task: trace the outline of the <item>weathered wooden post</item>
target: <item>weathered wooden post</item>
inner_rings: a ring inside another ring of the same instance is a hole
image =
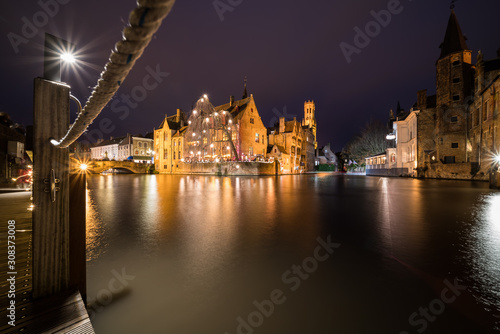
[[[69,148],[55,147],[50,140],[62,138],[68,130],[69,122],[70,86],[60,82],[61,77],[60,70],[61,54],[73,48],[72,44],[46,33],[45,38],[44,61],[44,78],[36,78],[34,82],[34,122],[33,145],[34,156],[33,199],[34,204],[33,217],[33,298],[37,298],[52,295],[65,290],[70,287],[69,220]]]
[[[34,156],[33,200],[34,204],[33,217],[33,298],[48,296],[68,289],[69,285],[69,150],[53,146],[50,142],[50,138],[60,138],[65,135],[69,126],[70,87],[65,84],[36,77],[34,84],[34,134],[33,138]]]

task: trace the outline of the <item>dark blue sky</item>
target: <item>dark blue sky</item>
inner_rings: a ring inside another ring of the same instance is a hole
[[[369,0],[337,1],[244,0],[231,11],[223,12],[223,22],[215,9],[213,1],[178,0],[148,48],[118,92],[116,99],[122,94],[130,94],[148,73],[147,66],[170,73],[160,84],[123,119],[106,107],[90,129],[98,129],[99,120],[108,117],[116,130],[104,136],[149,132],[160,124],[165,113],[172,115],[178,107],[189,111],[194,100],[206,92],[214,105],[228,103],[230,94],[241,98],[244,77],[248,76],[248,93],[253,93],[264,124],[268,127],[276,114],[303,117],[303,101],[313,99],[316,103],[318,126],[318,140],[321,146],[329,142],[339,151],[369,118],[386,120],[389,111],[400,100],[403,107],[409,109],[416,99],[416,91],[426,88],[432,93],[435,89],[435,65],[450,13],[449,1],[423,0],[402,0],[389,24],[382,28],[358,54],[353,54],[349,65],[340,48],[342,42],[354,45],[355,27],[361,28],[374,19],[370,13],[385,9],[396,0]],[[74,0],[60,0],[58,12],[45,22],[39,12],[43,10],[36,0],[12,2],[3,1],[0,7],[0,74],[0,110],[8,112],[14,121],[27,125],[32,123],[33,78],[42,75],[43,35],[46,31],[75,42],[81,53],[81,59],[93,65],[77,71],[63,71],[63,80],[72,86],[72,93],[84,103],[94,86],[115,42],[121,38],[121,31],[135,2],[131,0],[84,1]],[[497,17],[500,7],[499,0],[458,0],[455,11],[474,57],[481,49],[487,59],[494,58],[499,45],[500,21]],[[23,32],[23,19],[32,22],[34,14],[41,28],[32,36]],[[8,37],[10,32],[26,38],[26,43],[19,44],[17,54]]]

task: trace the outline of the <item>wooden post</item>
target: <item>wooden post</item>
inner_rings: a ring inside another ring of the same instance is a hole
[[[69,149],[62,149],[54,146],[49,142],[50,138],[60,139],[67,132],[69,125],[69,119],[70,87],[66,84],[50,81],[37,77],[34,82],[34,134],[33,138],[34,156],[33,200],[34,204],[33,219],[33,299],[51,295],[68,289],[69,283]]]
[[[69,212],[69,218],[70,224],[69,228],[70,238],[70,248],[69,252],[70,258],[70,287],[78,289],[86,305],[86,174],[83,172],[79,174],[71,174],[69,179],[70,183]]]

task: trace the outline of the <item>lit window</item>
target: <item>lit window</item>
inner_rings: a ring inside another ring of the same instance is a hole
[[[255,135],[255,142],[258,143],[259,143],[259,135],[257,132]]]

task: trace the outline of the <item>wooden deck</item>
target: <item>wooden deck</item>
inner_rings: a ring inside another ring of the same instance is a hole
[[[92,326],[79,291],[68,291],[52,296],[34,301],[31,296],[32,288],[32,231],[31,212],[27,211],[30,196],[24,196],[23,199],[10,204],[15,206],[15,211],[11,207],[7,210],[3,210],[9,206],[10,198],[5,194],[0,194],[0,214],[1,218],[0,225],[0,271],[0,333],[72,333],[77,334],[94,333]],[[8,324],[7,309],[11,300],[8,296],[9,284],[7,280],[10,276],[7,272],[12,272],[7,265],[7,222],[13,218],[16,222],[16,237],[15,241],[16,255],[15,275],[16,279],[15,298],[16,312],[15,327]]]

